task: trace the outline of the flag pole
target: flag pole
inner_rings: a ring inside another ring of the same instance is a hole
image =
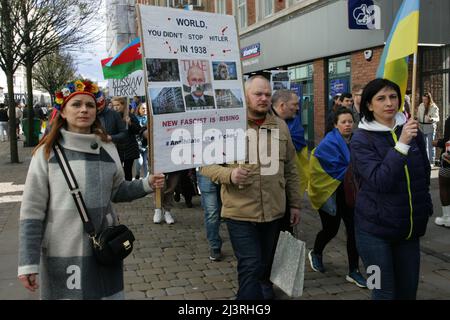
[[[411,111],[411,118],[414,119],[415,117],[415,113],[416,97],[416,93],[417,73],[417,49],[415,53],[414,51],[413,60],[413,68],[412,87],[412,91],[411,108],[410,113]]]

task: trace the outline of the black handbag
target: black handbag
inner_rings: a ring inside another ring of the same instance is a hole
[[[106,266],[118,264],[132,252],[135,238],[132,232],[124,225],[110,226],[98,234],[96,234],[95,229],[91,221],[85,204],[78,186],[77,182],[63,150],[63,149],[57,142],[53,148],[55,155],[62,170],[77,208],[85,230],[89,236],[94,255],[98,263]]]

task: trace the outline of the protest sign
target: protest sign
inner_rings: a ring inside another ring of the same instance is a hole
[[[273,92],[277,90],[284,89],[290,90],[290,71],[280,70],[272,70],[271,73],[271,84],[272,90]]]
[[[149,116],[152,128],[151,140],[153,172],[170,172],[212,164],[245,160],[245,132],[247,125],[246,112],[238,36],[235,21],[233,16],[142,5],[138,5],[138,12],[142,46],[144,53],[144,76],[146,84],[147,101],[151,107]]]
[[[108,79],[108,88],[109,96],[118,96],[129,97],[131,98],[135,96],[145,96],[145,87],[144,74],[143,70],[138,70],[121,79]]]

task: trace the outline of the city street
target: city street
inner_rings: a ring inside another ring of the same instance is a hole
[[[200,197],[193,197],[194,208],[186,208],[182,199],[175,207],[176,224],[172,225],[162,224],[153,224],[153,196],[148,196],[135,202],[117,205],[117,211],[121,213],[122,222],[132,229],[137,239],[132,255],[125,260],[125,286],[127,299],[165,299],[190,300],[233,299],[237,290],[236,262],[224,224],[220,232],[224,240],[223,252],[225,256],[222,262],[211,262],[208,257],[209,253],[203,222],[203,212],[200,206]],[[21,196],[31,156],[32,148],[23,148],[23,142],[19,140],[19,150],[20,164],[11,164],[9,158],[9,142],[0,142],[0,244],[0,300],[24,299],[29,300],[38,299],[38,295],[29,293],[21,287],[17,279],[18,222]],[[422,258],[418,299],[450,299],[450,228],[437,227],[433,222],[435,215],[440,213],[437,180],[437,170],[432,170],[432,196],[436,212],[428,224],[428,230],[421,243]],[[323,274],[312,271],[306,258],[304,293],[300,299],[311,300],[367,300],[370,296],[370,290],[359,288],[345,280],[347,268],[344,227],[342,225],[339,234],[326,248],[324,254],[324,262],[327,272]],[[305,241],[308,249],[312,246],[314,238],[320,226],[319,216],[305,200],[300,227],[296,230],[299,238]],[[278,289],[276,289],[277,299],[290,299]]]

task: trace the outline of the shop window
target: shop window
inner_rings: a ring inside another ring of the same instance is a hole
[[[291,90],[294,90],[300,98],[300,102],[302,123],[304,130],[304,136],[310,151],[314,146],[314,101],[313,64],[305,64],[287,68],[290,72]]]
[[[328,79],[329,77],[328,86],[328,93],[329,109],[332,105],[332,99],[335,95],[340,94],[351,91],[350,85],[351,71],[351,62],[349,56],[342,57],[334,58],[328,60]]]

